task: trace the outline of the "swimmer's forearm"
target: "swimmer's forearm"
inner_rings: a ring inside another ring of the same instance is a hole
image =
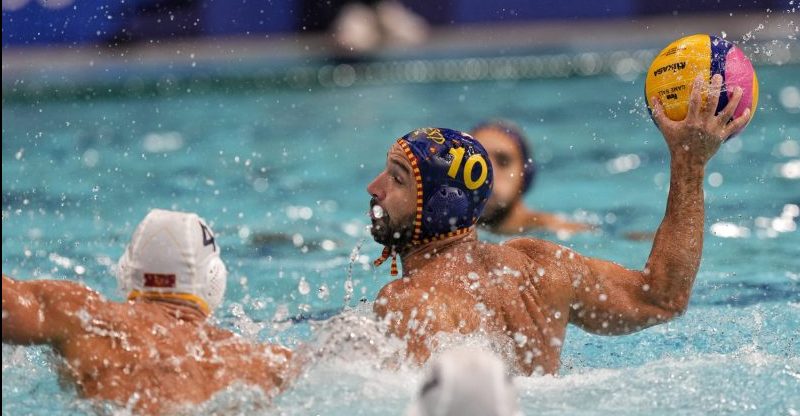
[[[688,305],[689,297],[700,263],[703,245],[704,221],[703,183],[705,169],[704,164],[676,154],[672,159],[670,187],[665,216],[655,236],[652,250],[644,271],[645,280],[648,285],[649,298],[658,306],[675,314],[683,313]]]

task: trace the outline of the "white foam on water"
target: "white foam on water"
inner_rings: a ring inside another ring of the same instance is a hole
[[[792,409],[800,409],[800,399],[785,393],[800,385],[800,358],[797,340],[783,353],[767,353],[756,343],[740,345],[737,350],[725,354],[677,352],[635,367],[607,368],[576,367],[563,369],[560,376],[513,377],[523,412],[530,415],[593,414],[707,414],[785,414]],[[364,414],[369,415],[400,414],[417,394],[426,370],[404,361],[404,342],[385,335],[385,324],[371,316],[371,305],[363,304],[326,321],[315,323],[312,339],[296,352],[308,361],[300,376],[283,393],[272,399],[255,387],[235,385],[221,391],[205,403],[180,409],[180,414],[246,414],[263,413],[293,415],[319,414],[332,415]],[[42,384],[54,384],[55,375],[46,363],[52,358],[44,356],[40,348],[3,346],[3,374],[19,379],[10,372],[25,372],[27,379],[36,380],[27,385],[15,385],[30,394]],[[438,336],[439,352],[466,345],[488,348],[501,355],[508,354],[503,343],[482,334],[472,336]],[[87,410],[97,408],[98,404],[75,399],[75,392],[62,392],[60,401],[71,396],[70,403],[60,405]],[[125,415],[124,409],[101,403],[104,410]]]
[[[701,354],[685,357],[669,357],[637,367],[612,369],[584,369],[565,376],[518,377],[516,381],[524,411],[528,414],[548,415],[553,414],[737,414],[741,413],[770,414],[779,409],[785,410],[800,403],[800,399],[790,399],[776,395],[765,396],[767,386],[752,381],[757,377],[771,377],[776,386],[795,382],[792,376],[800,367],[800,357],[787,358],[768,354],[758,350],[746,348],[730,354]]]

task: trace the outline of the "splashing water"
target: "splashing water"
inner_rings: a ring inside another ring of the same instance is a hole
[[[384,212],[383,208],[379,205],[374,205],[372,208],[372,213],[374,217],[374,218],[378,219],[383,218],[384,214]]]
[[[354,289],[352,276],[353,274],[353,266],[356,262],[358,260],[361,248],[365,241],[362,237],[353,249],[350,254],[349,261],[345,283],[345,294],[343,302],[345,307],[348,307],[352,298],[353,293]]]

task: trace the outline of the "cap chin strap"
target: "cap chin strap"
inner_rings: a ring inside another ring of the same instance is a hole
[[[179,301],[183,303],[188,303],[197,308],[206,315],[210,315],[210,309],[207,302],[198,296],[186,293],[166,292],[144,292],[136,290],[132,290],[128,296],[128,300],[132,300],[140,298],[155,300],[164,300]]]
[[[397,259],[397,255],[394,245],[390,248],[389,246],[385,246],[382,253],[380,257],[373,261],[374,266],[378,267],[384,263],[389,257],[392,257],[391,266],[391,270],[390,272],[393,277],[398,275]]]
[[[385,246],[380,257],[373,261],[374,266],[377,267],[381,266],[390,256],[392,259],[391,266],[391,270],[390,272],[392,276],[398,276],[397,257],[396,246]],[[412,247],[430,243],[436,241],[465,234],[473,230],[475,226],[473,225],[453,231],[420,240],[415,240],[409,245]]]

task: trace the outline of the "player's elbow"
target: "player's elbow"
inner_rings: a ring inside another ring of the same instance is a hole
[[[688,295],[687,296],[671,299],[658,302],[657,306],[663,316],[665,321],[679,317],[685,314],[688,309],[689,301]]]

